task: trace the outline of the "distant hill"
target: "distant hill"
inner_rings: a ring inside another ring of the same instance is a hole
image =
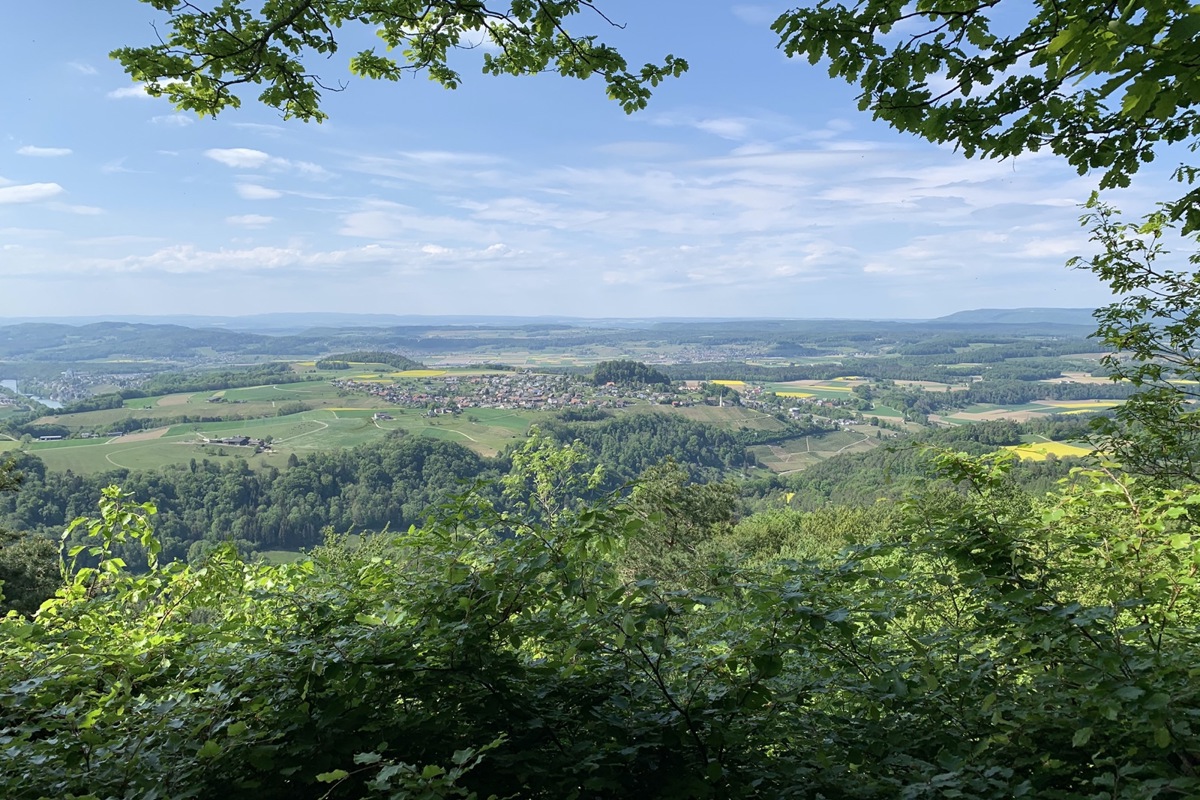
[[[1088,308],[1011,308],[1009,309],[979,309],[962,311],[928,321],[932,323],[955,324],[1032,324],[1081,325],[1094,326],[1093,310]]]

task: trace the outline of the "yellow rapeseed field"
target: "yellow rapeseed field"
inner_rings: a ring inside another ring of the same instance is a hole
[[[428,369],[413,369],[399,372],[394,374],[400,377],[415,378],[436,377],[446,375],[446,370]]]
[[[1002,449],[1013,451],[1022,460],[1045,460],[1048,455],[1052,454],[1059,458],[1070,456],[1079,457],[1084,456],[1092,452],[1090,448],[1058,442],[1039,442],[1006,447]]]
[[[1058,408],[1086,411],[1087,410],[1106,409],[1120,404],[1119,401],[1109,401],[1098,400],[1094,401],[1044,401],[1046,405]]]
[[[810,398],[814,396],[812,393],[802,392],[781,391],[777,391],[773,393],[782,397],[805,398]]]
[[[743,387],[746,385],[744,381],[738,380],[713,380],[710,382],[719,385],[734,387]]]

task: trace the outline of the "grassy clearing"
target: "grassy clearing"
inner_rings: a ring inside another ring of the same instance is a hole
[[[801,437],[773,445],[762,445],[749,448],[760,464],[776,473],[795,472],[838,454],[868,451],[882,443],[869,434],[852,431],[835,431],[820,437]]]
[[[276,565],[288,564],[297,562],[307,558],[307,554],[299,551],[285,550],[260,550],[257,555],[269,564]]]

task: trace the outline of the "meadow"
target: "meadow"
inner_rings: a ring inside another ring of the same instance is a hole
[[[474,409],[468,414],[429,417],[423,410],[377,405],[367,408],[342,405],[284,415],[242,420],[178,424],[111,438],[81,439],[29,443],[26,448],[44,461],[49,469],[87,474],[119,469],[142,470],[187,463],[192,459],[245,459],[253,468],[286,466],[289,456],[330,449],[347,448],[382,439],[394,431],[458,442],[483,455],[490,456],[524,437],[539,412],[492,409]],[[257,454],[253,448],[204,443],[205,439],[234,437],[271,438],[271,450]],[[15,441],[0,440],[0,450],[18,447]],[[378,421],[372,417],[382,410],[394,419]],[[337,398],[344,404],[349,398]]]
[[[819,437],[801,437],[770,445],[759,445],[749,448],[760,465],[774,472],[784,474],[799,471],[835,455],[846,453],[865,452],[879,446],[881,440],[875,438],[875,433],[878,429],[868,426],[856,426],[852,429],[832,432]]]

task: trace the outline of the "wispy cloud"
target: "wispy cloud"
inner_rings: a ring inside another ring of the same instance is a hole
[[[96,216],[105,213],[104,209],[95,206],[79,204],[72,204],[55,201],[48,203],[46,207],[52,210],[84,216]]]
[[[257,170],[267,168],[279,171],[293,171],[307,177],[318,178],[330,178],[330,173],[319,165],[306,161],[296,161],[274,156],[261,150],[237,147],[239,148],[216,148],[205,150],[204,155],[208,158],[231,168],[243,170]]]
[[[746,119],[725,117],[699,120],[693,124],[698,129],[723,138],[736,140],[745,139],[749,135],[750,129],[749,123]]]
[[[239,215],[229,216],[224,219],[229,224],[251,228],[261,228],[275,221],[274,217],[270,216],[255,214]]]
[[[240,197],[249,200],[270,200],[277,199],[283,196],[283,193],[277,190],[262,186],[258,184],[243,183],[235,184],[235,190]]]
[[[57,157],[62,157],[71,155],[73,151],[69,148],[53,147],[44,147],[28,145],[19,148],[16,152],[20,155],[35,157],[44,157],[48,158]]]
[[[149,99],[153,97],[147,91],[147,83],[136,83],[132,85],[123,87],[109,91],[106,96],[111,99]],[[158,86],[165,86],[172,83],[180,83],[181,81],[173,79],[167,79],[157,83]]]
[[[65,193],[63,187],[56,183],[33,183],[31,184],[20,184],[0,187],[0,204],[13,204],[37,202],[46,200]]]
[[[732,13],[745,23],[757,26],[768,26],[781,14],[781,8],[752,4],[737,4],[732,7]]]
[[[256,169],[265,165],[272,160],[269,154],[258,150],[246,148],[227,148],[223,149],[210,149],[205,151],[205,156],[226,166],[241,169]]]
[[[92,76],[98,74],[98,70],[91,65],[84,62],[74,61],[68,62],[67,66],[82,75]]]
[[[122,87],[108,92],[106,96],[111,99],[149,99],[150,95],[146,91],[144,84],[136,84],[132,86]]]
[[[161,115],[157,115],[151,118],[151,123],[162,126],[179,128],[188,127],[196,122],[195,117],[182,112],[173,114]]]
[[[226,272],[272,272],[291,269],[322,269],[341,266],[375,266],[394,263],[406,254],[393,248],[372,245],[338,250],[308,250],[298,247],[270,247],[206,249],[190,244],[162,248],[147,255],[126,257],[118,259],[93,259],[83,264],[90,270],[118,272],[163,272],[177,274]]]

